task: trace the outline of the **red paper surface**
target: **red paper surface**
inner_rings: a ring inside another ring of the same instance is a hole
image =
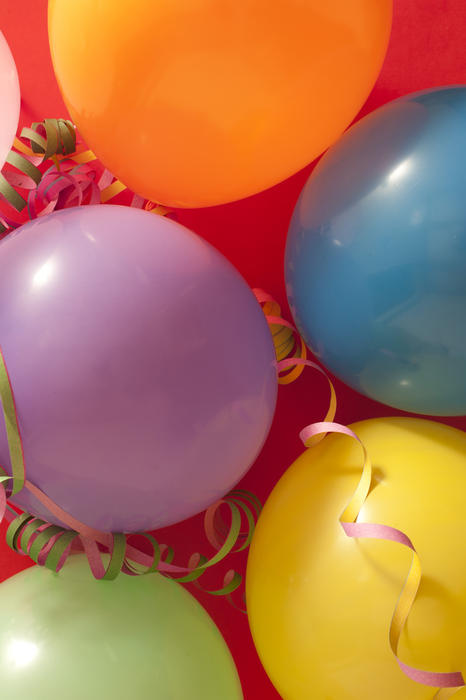
[[[381,75],[362,113],[366,113],[390,100],[414,90],[447,84],[466,83],[466,0],[395,0],[394,24],[389,50]],[[180,212],[179,220],[217,246],[239,269],[250,284],[268,290],[284,306],[283,255],[288,223],[295,202],[310,169],[309,167],[286,182],[264,193],[238,203],[210,209]],[[48,49],[46,16],[47,0],[1,0],[0,25],[13,51],[19,72],[22,95],[21,126],[48,117],[67,116],[52,71]],[[328,400],[328,388],[325,379],[307,369],[297,383],[280,388],[277,411],[272,431],[261,455],[241,484],[254,492],[264,501],[278,479],[301,451],[298,432],[305,424],[324,417]],[[231,649],[238,667],[246,700],[273,700],[279,697],[262,669],[253,646],[245,616],[230,607],[226,601],[200,594],[191,586],[191,590],[215,619]],[[345,423],[376,416],[393,415],[397,412],[360,396],[337,381],[336,386],[339,403],[337,419]],[[193,551],[211,552],[202,532],[202,518],[198,517],[160,533],[160,539],[175,546],[182,564],[188,554]],[[11,552],[1,539],[0,544],[0,581],[29,565],[30,561]],[[245,572],[245,556],[237,555],[230,564]],[[466,418],[440,420],[466,430]],[[212,586],[221,585],[222,572],[209,574]],[[276,558],[286,567],[286,552]]]

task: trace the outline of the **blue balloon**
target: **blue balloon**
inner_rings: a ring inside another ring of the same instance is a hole
[[[324,156],[308,180],[296,206],[288,236],[285,267],[288,297],[294,318],[309,347],[333,373],[359,392],[396,408],[428,415],[462,415],[466,413],[466,85],[414,93],[384,106],[355,124]]]

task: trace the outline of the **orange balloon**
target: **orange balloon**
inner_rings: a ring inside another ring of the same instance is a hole
[[[71,115],[86,141],[105,165],[129,187],[145,197],[172,207],[193,207],[213,205],[240,199],[272,186],[302,168],[333,143],[358,112],[377,78],[386,50],[391,24],[392,0],[98,0],[49,0],[49,38],[56,76]]]

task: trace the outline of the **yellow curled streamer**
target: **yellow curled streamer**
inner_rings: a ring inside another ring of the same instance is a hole
[[[269,324],[274,344],[277,362],[282,362],[283,360],[296,358],[299,362],[284,369],[279,369],[278,376],[278,383],[282,385],[287,385],[299,378],[303,371],[305,366],[304,362],[307,357],[307,350],[304,341],[293,326],[282,317],[280,305],[267,293],[260,289],[253,289],[253,292],[261,305],[264,314]]]

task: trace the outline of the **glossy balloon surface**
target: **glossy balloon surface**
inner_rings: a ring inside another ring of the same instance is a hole
[[[277,387],[274,346],[265,318],[249,287],[233,266],[210,245],[179,224],[159,216],[128,207],[101,205],[63,210],[29,223],[0,242],[0,340],[13,387],[24,446],[27,478],[69,513],[89,525],[109,531],[147,530],[176,522],[204,509],[234,486],[255,459],[267,435],[274,412]],[[23,489],[13,500],[33,513],[51,520],[48,511]],[[0,425],[0,464],[9,464],[3,420]]]
[[[113,700],[126,697],[182,700],[241,700],[243,696],[234,663],[220,632],[199,603],[178,584],[157,574],[134,578],[122,574],[116,581],[100,582],[93,579],[84,555],[72,556],[58,576],[42,567],[33,567],[5,581],[0,587],[0,666],[3,696],[9,700],[63,700],[99,700]]]
[[[466,87],[453,87],[409,95],[383,107],[361,120],[325,155],[309,179],[296,206],[289,233],[286,257],[287,287],[293,314],[309,346],[329,369],[350,386],[376,400],[404,410],[431,415],[461,415],[466,414],[466,196]]]
[[[334,141],[357,114],[377,78],[385,54],[391,26],[392,0],[214,0],[79,0],[49,0],[49,38],[54,69],[68,109],[83,136],[102,162],[130,188],[152,200],[179,207],[207,206],[240,199],[278,183],[309,163]]]
[[[405,546],[389,541],[347,537],[338,519],[353,494],[361,474],[362,450],[356,442],[345,436],[333,435],[306,451],[286,472],[267,501],[254,536],[247,569],[247,604],[251,630],[262,662],[281,696],[287,700],[432,700],[436,690],[416,683],[404,675],[391,651],[388,635],[391,618],[411,562],[411,553]],[[377,418],[356,423],[352,427],[368,449],[374,466],[372,487],[357,522],[379,523],[397,528],[410,537],[420,557],[423,573],[420,589],[400,641],[399,656],[407,664],[426,671],[466,671],[466,561],[463,555],[466,527],[464,496],[466,489],[466,434],[453,428],[419,418]]]

